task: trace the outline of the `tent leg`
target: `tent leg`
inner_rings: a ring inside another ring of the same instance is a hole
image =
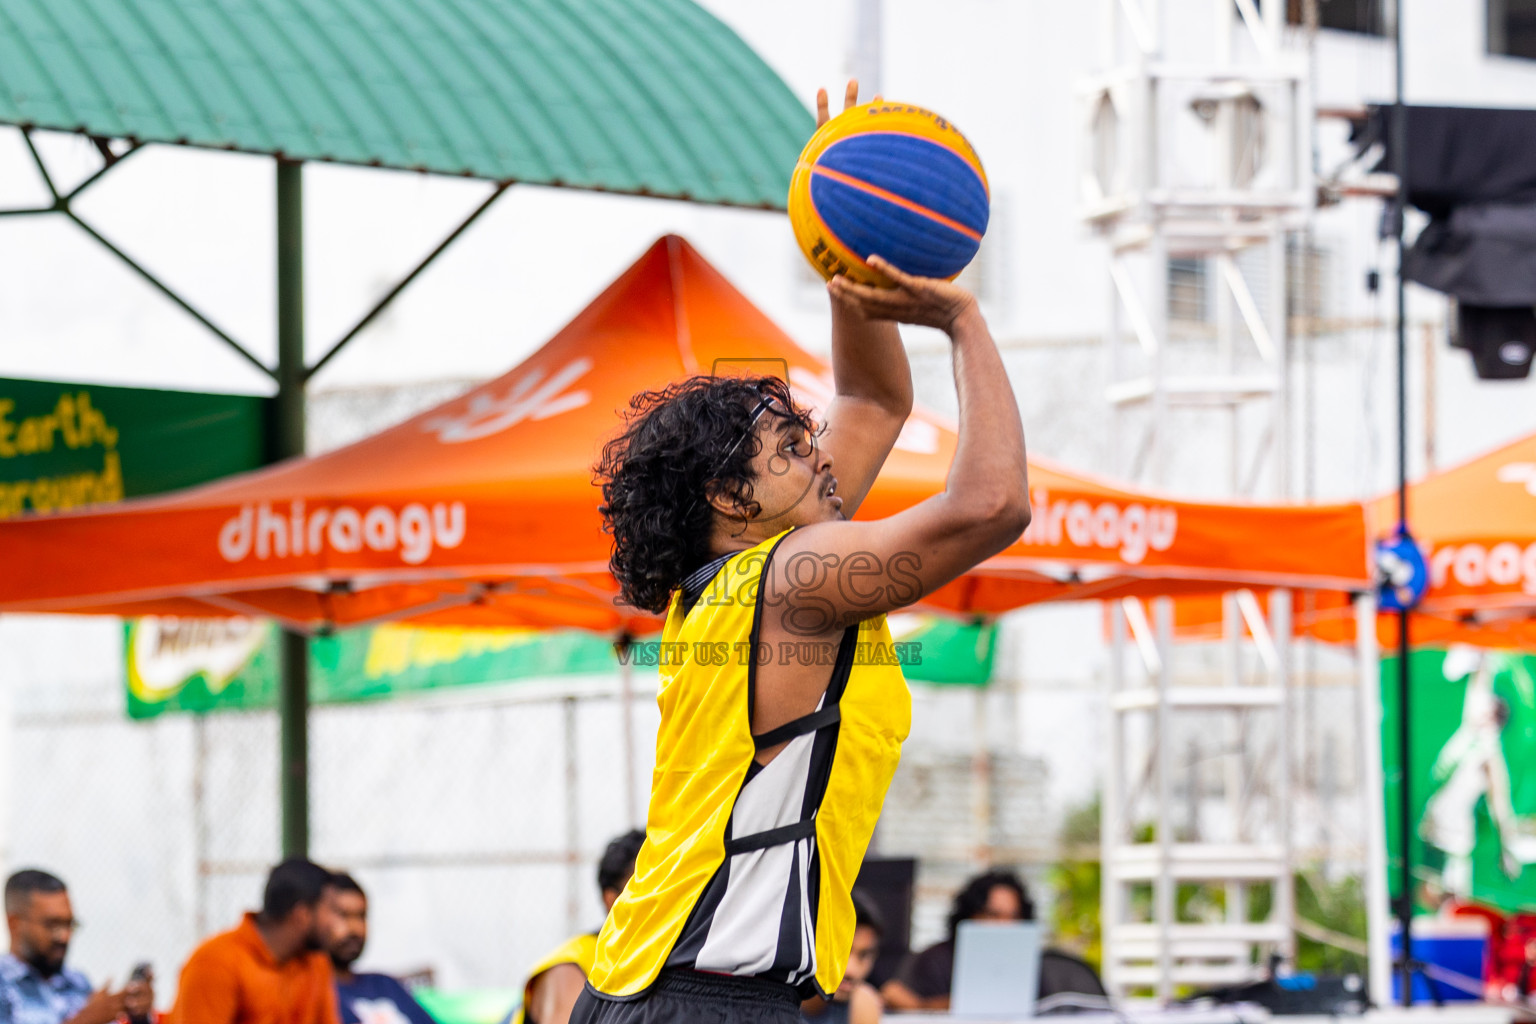
[[[1414,969],[1412,923],[1414,900],[1414,880],[1412,846],[1415,836],[1412,795],[1410,613],[1405,609],[1398,612],[1398,671],[1397,684],[1398,700],[1397,731],[1399,771],[1398,797],[1399,901],[1396,908],[1401,949],[1400,965],[1400,1004],[1410,1008],[1414,1002],[1412,987]]]
[[[284,857],[307,856],[309,842],[308,831],[308,638],[302,635],[284,631],[281,638],[279,709],[280,719],[282,847]]]
[[[1386,1007],[1391,1001],[1393,967],[1390,948],[1391,911],[1388,893],[1384,764],[1382,754],[1383,711],[1377,626],[1377,603],[1374,593],[1367,592],[1354,597],[1360,718],[1360,758],[1367,855],[1365,881],[1367,919],[1369,995],[1377,1007]]]
[[[1396,282],[1397,486],[1399,527],[1405,535],[1409,532],[1408,481],[1407,340],[1406,282],[1404,268],[1406,252],[1405,213],[1409,194],[1408,123],[1404,92],[1403,0],[1395,0],[1391,8],[1394,45],[1395,99],[1390,116],[1390,169],[1397,178],[1396,206],[1389,206],[1396,245]],[[1410,614],[1406,608],[1399,611],[1398,676],[1399,810],[1400,902],[1397,908],[1400,933],[1401,957],[1399,963],[1401,981],[1400,1002],[1405,1008],[1413,1005],[1413,874],[1412,773],[1410,685]]]
[[[278,360],[277,373],[278,390],[274,406],[271,454],[274,461],[305,453],[305,364],[304,359],[302,163],[279,160],[276,167],[277,305]],[[308,855],[308,638],[285,631],[282,638],[281,676],[279,688],[282,849],[285,857]]]

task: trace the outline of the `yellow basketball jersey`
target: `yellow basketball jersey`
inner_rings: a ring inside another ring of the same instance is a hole
[[[559,946],[536,964],[529,972],[524,987],[522,1004],[513,1018],[513,1024],[527,1024],[527,1010],[534,982],[540,975],[561,964],[574,964],[585,974],[590,974],[595,956],[597,941],[597,934],[587,933],[573,937]]]
[[[757,665],[771,658],[818,657],[813,644],[768,651],[758,642],[762,605],[785,600],[759,584],[781,535],[726,560],[695,605],[685,610],[681,593],[674,596],[663,632],[658,702],[662,711],[645,840],[633,876],[603,926],[588,984],[601,995],[626,998],[648,990],[664,966],[773,979],[826,995],[836,989],[844,974],[856,922],[850,894],[910,727],[911,701],[884,615],[849,628],[827,661],[831,680],[820,707],[810,715],[754,738],[750,724]],[[756,764],[756,750],[788,742],[767,766]]]

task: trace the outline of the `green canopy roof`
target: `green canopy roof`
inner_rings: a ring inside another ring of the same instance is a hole
[[[148,142],[176,143],[282,156],[736,205],[782,208],[795,158],[814,127],[811,116],[760,58],[731,30],[689,0],[3,0],[0,4],[0,123]]]

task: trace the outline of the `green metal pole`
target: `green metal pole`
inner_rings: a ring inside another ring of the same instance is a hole
[[[278,391],[274,411],[272,457],[276,460],[305,453],[305,385],[303,297],[303,215],[301,162],[277,161],[276,190]],[[301,634],[285,631],[282,636],[281,676],[279,685],[281,806],[282,844],[284,857],[307,856],[309,840],[308,785],[308,639]]]

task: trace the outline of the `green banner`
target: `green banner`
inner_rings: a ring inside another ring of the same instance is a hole
[[[522,1001],[522,991],[517,989],[495,989],[452,992],[421,987],[411,993],[437,1024],[502,1024]]]
[[[997,625],[995,621],[960,622],[936,615],[891,615],[889,622],[895,642],[916,644],[914,658],[903,663],[903,670],[908,680],[944,685],[986,686],[991,680],[996,651]]]
[[[1468,898],[1512,911],[1536,908],[1536,657],[1466,648],[1416,650],[1410,657],[1411,742],[1410,803],[1414,826],[1410,852],[1416,881],[1415,906],[1420,913],[1434,909],[1445,896]],[[1398,658],[1382,660],[1383,740],[1390,881],[1396,897],[1400,866],[1398,794],[1403,774],[1398,739]]]
[[[267,398],[128,388],[0,378],[0,521],[25,514],[61,511],[182,488],[257,467],[263,463]]]
[[[527,629],[469,629],[384,625],[313,639],[310,646],[310,684],[313,703],[325,704],[367,700],[439,688],[551,676],[613,672],[617,662],[610,639],[579,631],[543,631]],[[179,619],[162,616],[125,622],[127,704],[130,718],[150,718],[168,711],[204,711],[276,708],[279,648],[277,627],[269,623],[245,619]]]
[[[611,673],[619,664],[610,638],[575,630],[559,631],[383,625],[313,639],[310,646],[311,699],[318,704],[369,700],[439,688],[555,676]],[[125,622],[127,707],[131,718],[150,718],[168,711],[200,712],[276,707],[279,650],[278,629],[270,623],[247,619],[187,619],[160,617]],[[985,685],[990,678],[995,650],[996,624],[959,623],[929,615],[893,616],[892,631],[913,655],[902,665],[909,680],[942,684]],[[637,659],[636,664],[654,670],[655,660]]]

